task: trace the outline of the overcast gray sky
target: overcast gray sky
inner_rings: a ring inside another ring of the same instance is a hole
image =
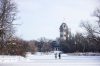
[[[22,25],[18,25],[16,28],[17,32],[16,30],[16,35],[26,40],[31,40],[35,39],[36,40],[40,38],[41,37],[45,37],[49,39],[54,39],[58,37],[59,37],[59,28],[61,24],[61,23],[65,22],[68,26],[70,28],[71,28],[72,33],[80,32],[83,30],[78,28],[80,28],[79,25],[82,19],[83,20],[91,20],[92,18],[92,16],[91,16],[93,12],[97,7],[98,6],[98,2],[97,1],[99,0],[16,0],[16,1],[18,8],[18,12],[19,10],[17,17],[19,18],[15,21],[17,24],[21,24]]]

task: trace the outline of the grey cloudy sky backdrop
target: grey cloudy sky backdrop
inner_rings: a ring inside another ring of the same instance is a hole
[[[17,19],[16,24],[22,24],[16,27],[17,33],[16,31],[17,36],[18,36],[26,40],[39,39],[41,37],[45,37],[49,39],[54,39],[58,37],[59,37],[59,28],[62,22],[64,22],[69,26],[67,27],[71,28],[72,33],[79,32],[83,30],[78,28],[80,28],[79,25],[82,19],[83,20],[91,20],[92,18],[91,14],[92,14],[95,9],[97,8],[98,4],[98,0],[16,0],[16,1],[18,8],[18,12],[19,10],[17,17],[20,19]]]

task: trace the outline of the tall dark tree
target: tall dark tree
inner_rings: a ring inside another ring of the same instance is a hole
[[[13,21],[15,20],[16,16],[17,9],[16,6],[15,2],[12,1],[14,0],[0,0],[0,43],[1,49],[4,45],[4,43],[5,45],[7,41],[12,37],[14,33],[14,30],[13,23],[14,25]]]
[[[85,27],[85,30],[88,32],[86,33],[87,37],[86,35],[89,45],[89,51],[96,52],[100,52],[100,48],[99,50],[100,46],[100,9],[97,9],[96,11],[95,9],[94,16],[97,17],[97,21],[93,22],[97,25],[93,25],[88,22],[82,22],[81,25],[84,29]]]

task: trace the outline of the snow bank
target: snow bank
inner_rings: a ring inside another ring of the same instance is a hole
[[[3,63],[16,62],[24,60],[25,58],[21,56],[16,56],[4,55],[0,55],[0,62]]]

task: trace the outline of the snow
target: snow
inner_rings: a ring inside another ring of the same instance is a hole
[[[59,58],[55,59],[54,53],[47,53],[45,54],[37,52],[38,53],[34,54],[29,53],[25,56],[27,57],[15,56],[11,56],[7,55],[9,56],[5,55],[0,55],[0,66],[100,66],[100,62],[99,64],[100,60],[100,56],[73,56],[65,54],[60,55],[62,56],[61,59],[57,59]]]

